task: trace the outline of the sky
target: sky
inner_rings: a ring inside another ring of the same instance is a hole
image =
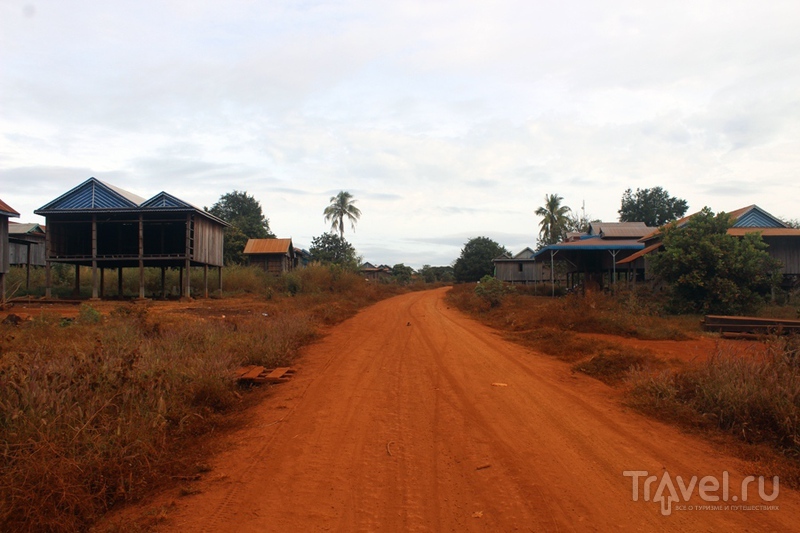
[[[596,220],[615,221],[624,190],[659,186],[688,202],[690,213],[707,206],[722,212],[754,204],[779,217],[800,219],[800,3],[795,0],[546,1],[486,0],[292,0],[114,0],[0,0],[0,198],[21,213],[20,222],[45,222],[32,212],[92,176],[148,199],[162,190],[200,207],[210,207],[225,193],[244,190],[259,201],[274,233],[306,248],[330,227],[321,214],[337,191],[348,190],[363,213],[354,233],[348,225],[344,234],[365,260],[376,264],[449,265],[471,237],[487,236],[514,252],[536,245],[539,220],[534,213],[548,194],[559,194],[567,206]]]

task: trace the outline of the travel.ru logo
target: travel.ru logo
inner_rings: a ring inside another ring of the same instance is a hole
[[[761,510],[778,510],[778,505],[746,504],[753,495],[753,489],[750,485],[756,481],[756,476],[748,476],[743,479],[738,494],[730,494],[729,473],[723,470],[721,480],[713,475],[700,478],[693,476],[687,482],[680,476],[675,476],[675,482],[669,472],[664,471],[660,479],[646,471],[624,471],[623,476],[632,478],[632,500],[638,502],[641,494],[644,501],[651,501],[660,504],[662,515],[669,516],[672,512],[675,503],[675,510],[701,511],[714,510],[748,511]],[[764,476],[758,476],[757,492],[761,502],[772,502],[779,496],[779,476],[773,477],[771,493],[768,494]],[[711,503],[711,505],[687,505],[695,492],[702,501]],[[726,503],[734,501],[734,505]]]

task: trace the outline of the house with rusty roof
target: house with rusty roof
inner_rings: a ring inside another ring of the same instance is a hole
[[[116,269],[118,276],[118,295],[122,297],[122,272],[124,268],[137,268],[139,272],[139,297],[144,298],[144,268],[149,267],[161,267],[162,295],[165,295],[165,268],[178,268],[181,273],[180,291],[182,296],[191,296],[190,268],[203,267],[204,291],[208,295],[208,267],[217,267],[221,286],[224,230],[229,224],[205,211],[163,191],[148,199],[92,177],[33,212],[46,217],[46,296],[51,296],[50,268],[53,263],[72,264],[76,269],[76,290],[80,285],[80,266],[92,267],[92,298],[102,297],[104,273],[106,269]]]
[[[733,222],[732,227],[728,229],[727,234],[741,237],[750,233],[759,233],[767,246],[767,252],[782,263],[782,272],[784,276],[783,287],[787,289],[797,286],[800,279],[800,229],[790,228],[781,220],[755,205],[751,205],[733,211],[729,213]],[[617,261],[617,268],[642,271],[649,278],[648,255],[658,251],[663,247],[661,240],[662,236],[660,229],[656,229],[640,239],[643,248],[637,252]],[[677,220],[673,223],[679,227],[685,226],[696,213]]]
[[[364,276],[368,280],[374,280],[387,279],[391,277],[392,269],[387,265],[382,265],[376,266],[369,262],[365,262],[359,268],[359,273]]]
[[[9,246],[9,219],[13,217],[19,217],[20,214],[0,199],[0,303],[5,303],[6,295],[6,276],[10,269]]]
[[[249,239],[246,244],[243,254],[247,259],[249,265],[259,267],[267,272],[275,274],[279,274],[291,271],[298,266],[297,257],[292,242],[292,238],[268,238],[266,239]]]

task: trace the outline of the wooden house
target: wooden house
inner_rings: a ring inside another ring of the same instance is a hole
[[[581,286],[586,287],[602,288],[616,282],[620,275],[626,275],[627,271],[618,269],[617,265],[619,261],[643,249],[645,245],[639,240],[644,236],[651,233],[654,229],[641,222],[592,222],[587,233],[575,234],[567,241],[543,247],[534,256],[537,261],[551,264],[551,283],[556,283],[555,275],[559,268],[564,272],[567,287]]]
[[[386,265],[382,265],[376,266],[369,262],[360,265],[359,272],[366,279],[372,281],[383,279],[387,279],[391,277],[391,268]]]
[[[204,273],[205,295],[208,291],[208,266],[217,267],[220,280],[223,263],[223,249],[224,229],[229,224],[203,210],[163,191],[147,200],[127,191],[93,178],[89,179],[35,211],[46,218],[46,260],[47,296],[50,297],[50,267],[54,262],[76,265],[76,289],[80,282],[80,266],[92,267],[92,298],[102,297],[102,279],[105,269],[116,269],[118,273],[118,294],[122,295],[122,268],[139,268],[139,297],[144,298],[144,267],[160,267],[162,271],[162,295],[165,294],[164,281],[166,268],[178,268],[181,272],[181,295],[189,296],[191,291],[189,270],[193,267],[203,267]]]
[[[267,238],[269,239],[249,239],[246,244],[243,254],[247,257],[248,263],[252,266],[257,266],[270,273],[279,274],[291,271],[297,266],[297,259],[291,239]]]
[[[513,284],[534,284],[546,281],[550,283],[551,279],[550,264],[540,259],[538,262],[535,257],[537,253],[527,246],[521,251],[513,255],[509,253],[504,254],[493,260],[495,271],[494,276],[498,279]],[[557,271],[556,275],[562,282],[560,274]]]
[[[0,199],[0,303],[5,303],[6,295],[6,276],[10,269],[9,244],[9,218],[16,217],[20,214]]]
[[[25,267],[26,271],[26,289],[30,289],[30,277],[31,267],[46,267],[46,234],[44,226],[34,223],[19,223],[9,222],[9,257],[10,265]]]
[[[797,286],[800,279],[800,229],[790,228],[782,221],[755,205],[751,205],[733,211],[729,213],[733,222],[732,227],[728,229],[727,234],[741,237],[749,233],[759,233],[764,241],[768,246],[767,252],[782,263],[783,287],[789,289]],[[644,272],[649,277],[648,255],[661,249],[662,247],[660,230],[654,230],[640,239],[643,249],[617,262],[618,267],[622,269],[638,269]],[[694,215],[690,215],[675,222],[678,227],[685,226]]]

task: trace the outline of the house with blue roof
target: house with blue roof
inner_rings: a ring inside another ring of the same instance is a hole
[[[197,266],[204,269],[204,292],[208,294],[208,267],[216,267],[221,280],[224,232],[227,223],[203,210],[165,192],[160,192],[148,200],[92,177],[38,209],[34,213],[46,217],[46,295],[51,296],[50,268],[55,262],[76,266],[76,291],[80,283],[80,265],[92,268],[92,298],[103,297],[103,277],[106,269],[116,269],[118,276],[118,295],[122,297],[122,272],[124,268],[137,268],[139,272],[139,297],[144,298],[144,267],[160,267],[162,272],[162,297],[165,293],[164,282],[166,268],[178,268],[181,272],[180,292],[182,296],[191,296],[190,269]]]

